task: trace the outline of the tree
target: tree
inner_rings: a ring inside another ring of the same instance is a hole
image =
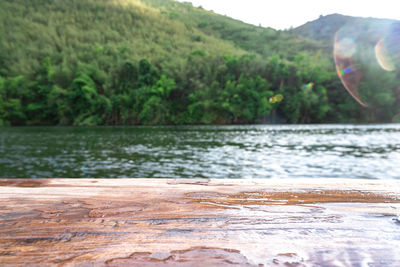
[[[159,74],[158,70],[145,59],[141,59],[139,63],[139,71],[138,69],[139,74],[138,87],[140,87],[151,86],[155,84],[159,78]]]
[[[171,105],[172,103],[170,97],[171,92],[175,89],[175,84],[174,80],[167,78],[164,73],[157,82],[151,89],[150,97],[145,103],[142,110],[139,114],[139,118],[142,123],[147,124],[164,124],[168,123],[171,119]]]
[[[111,113],[111,102],[108,98],[103,95],[99,95],[97,91],[96,86],[93,80],[86,74],[81,72],[76,75],[78,76],[74,79],[70,88],[69,99],[70,114],[74,125],[95,125],[102,124],[106,116]]]

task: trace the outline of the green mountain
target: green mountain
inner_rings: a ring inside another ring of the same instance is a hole
[[[314,122],[385,121],[392,119],[385,112],[375,116],[362,109],[345,92],[335,72],[331,51],[327,45],[328,28],[332,33],[337,26],[327,18],[319,30],[312,22],[292,31],[282,31],[250,25],[191,5],[170,0],[0,0],[0,125],[105,125],[136,124],[253,123],[283,121],[294,123]]]
[[[330,42],[333,42],[334,34],[338,31],[345,25],[352,22],[359,18],[337,14],[333,14],[325,16],[321,16],[316,20],[308,22],[292,30],[297,34],[310,39],[319,40]]]
[[[369,27],[377,27],[377,25],[386,25],[397,21],[388,19],[366,18],[348,16],[337,14],[333,14],[325,16],[321,16],[316,20],[308,22],[292,30],[295,34],[309,39],[321,41],[332,46],[334,39],[335,34],[341,29],[348,25],[352,25],[356,29],[360,31],[364,30]]]
[[[328,51],[333,51],[335,46],[336,52],[334,56],[344,84],[358,102],[367,107],[366,112],[370,112],[375,118],[380,117],[383,113],[393,117],[392,121],[398,121],[398,111],[400,87],[400,76],[399,72],[400,68],[400,50],[398,45],[400,41],[400,21],[387,19],[367,18],[345,16],[338,14],[323,16],[316,20],[307,23],[293,30],[294,33],[311,39],[323,42]],[[347,75],[343,75],[346,69],[352,72]],[[380,113],[381,115],[375,116]]]
[[[2,61],[1,72],[14,75],[24,74],[29,75],[40,65],[43,58],[50,56],[54,64],[62,63],[68,66],[74,66],[81,62],[87,62],[91,59],[98,57],[104,57],[102,64],[109,65],[103,70],[108,70],[117,60],[138,60],[146,58],[157,64],[163,64],[186,57],[193,50],[206,50],[211,54],[232,54],[236,55],[245,54],[243,50],[236,48],[233,44],[205,34],[197,29],[184,24],[172,18],[170,14],[155,8],[147,3],[138,1],[109,1],[105,0],[95,1],[88,0],[56,1],[25,0],[9,1],[2,0],[0,9],[2,44]]]
[[[114,0],[53,1],[35,0],[29,1],[25,0],[7,1],[1,0],[0,18],[1,48],[1,60],[0,73],[15,75],[32,73],[44,57],[50,56],[56,61],[63,61],[75,65],[79,61],[87,61],[87,57],[95,57],[99,54],[112,54],[124,59],[137,60],[144,58],[163,68],[169,68],[168,64],[173,60],[175,69],[177,59],[183,59],[193,50],[203,50],[212,55],[240,55],[248,52],[266,55],[279,52],[284,55],[293,54],[300,50],[319,48],[315,43],[280,31],[252,26],[193,6],[187,3],[180,3],[170,0]]]

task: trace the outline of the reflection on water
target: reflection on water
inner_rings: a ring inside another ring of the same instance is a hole
[[[0,177],[8,178],[21,177],[44,178],[53,177],[183,177],[232,178],[286,178],[307,177],[391,179],[400,179],[400,124],[359,126],[347,125],[298,125],[272,126],[268,125],[246,126],[196,126],[174,127],[44,127],[0,128]]]

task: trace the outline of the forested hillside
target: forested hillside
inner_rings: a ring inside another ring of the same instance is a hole
[[[332,44],[333,38],[336,32],[342,27],[348,23],[350,23],[359,18],[337,14],[331,14],[333,15],[322,16],[318,19],[314,21],[308,22],[303,25],[292,30],[297,34],[311,39],[327,41],[327,44]]]
[[[294,31],[282,31],[254,26],[184,3],[166,0],[0,0],[0,125],[111,125],[186,124],[220,124],[282,122],[297,123],[391,121],[394,112],[379,112],[362,108],[345,91],[336,73],[332,53],[323,39],[307,39]]]

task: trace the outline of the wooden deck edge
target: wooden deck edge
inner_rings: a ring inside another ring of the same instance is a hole
[[[306,179],[74,179],[0,179],[0,265],[11,266],[27,265],[84,266],[201,266],[272,266],[304,266],[323,265],[330,266],[343,265],[400,266],[400,256],[397,250],[400,245],[400,222],[397,217],[400,213],[400,181],[392,180]]]

